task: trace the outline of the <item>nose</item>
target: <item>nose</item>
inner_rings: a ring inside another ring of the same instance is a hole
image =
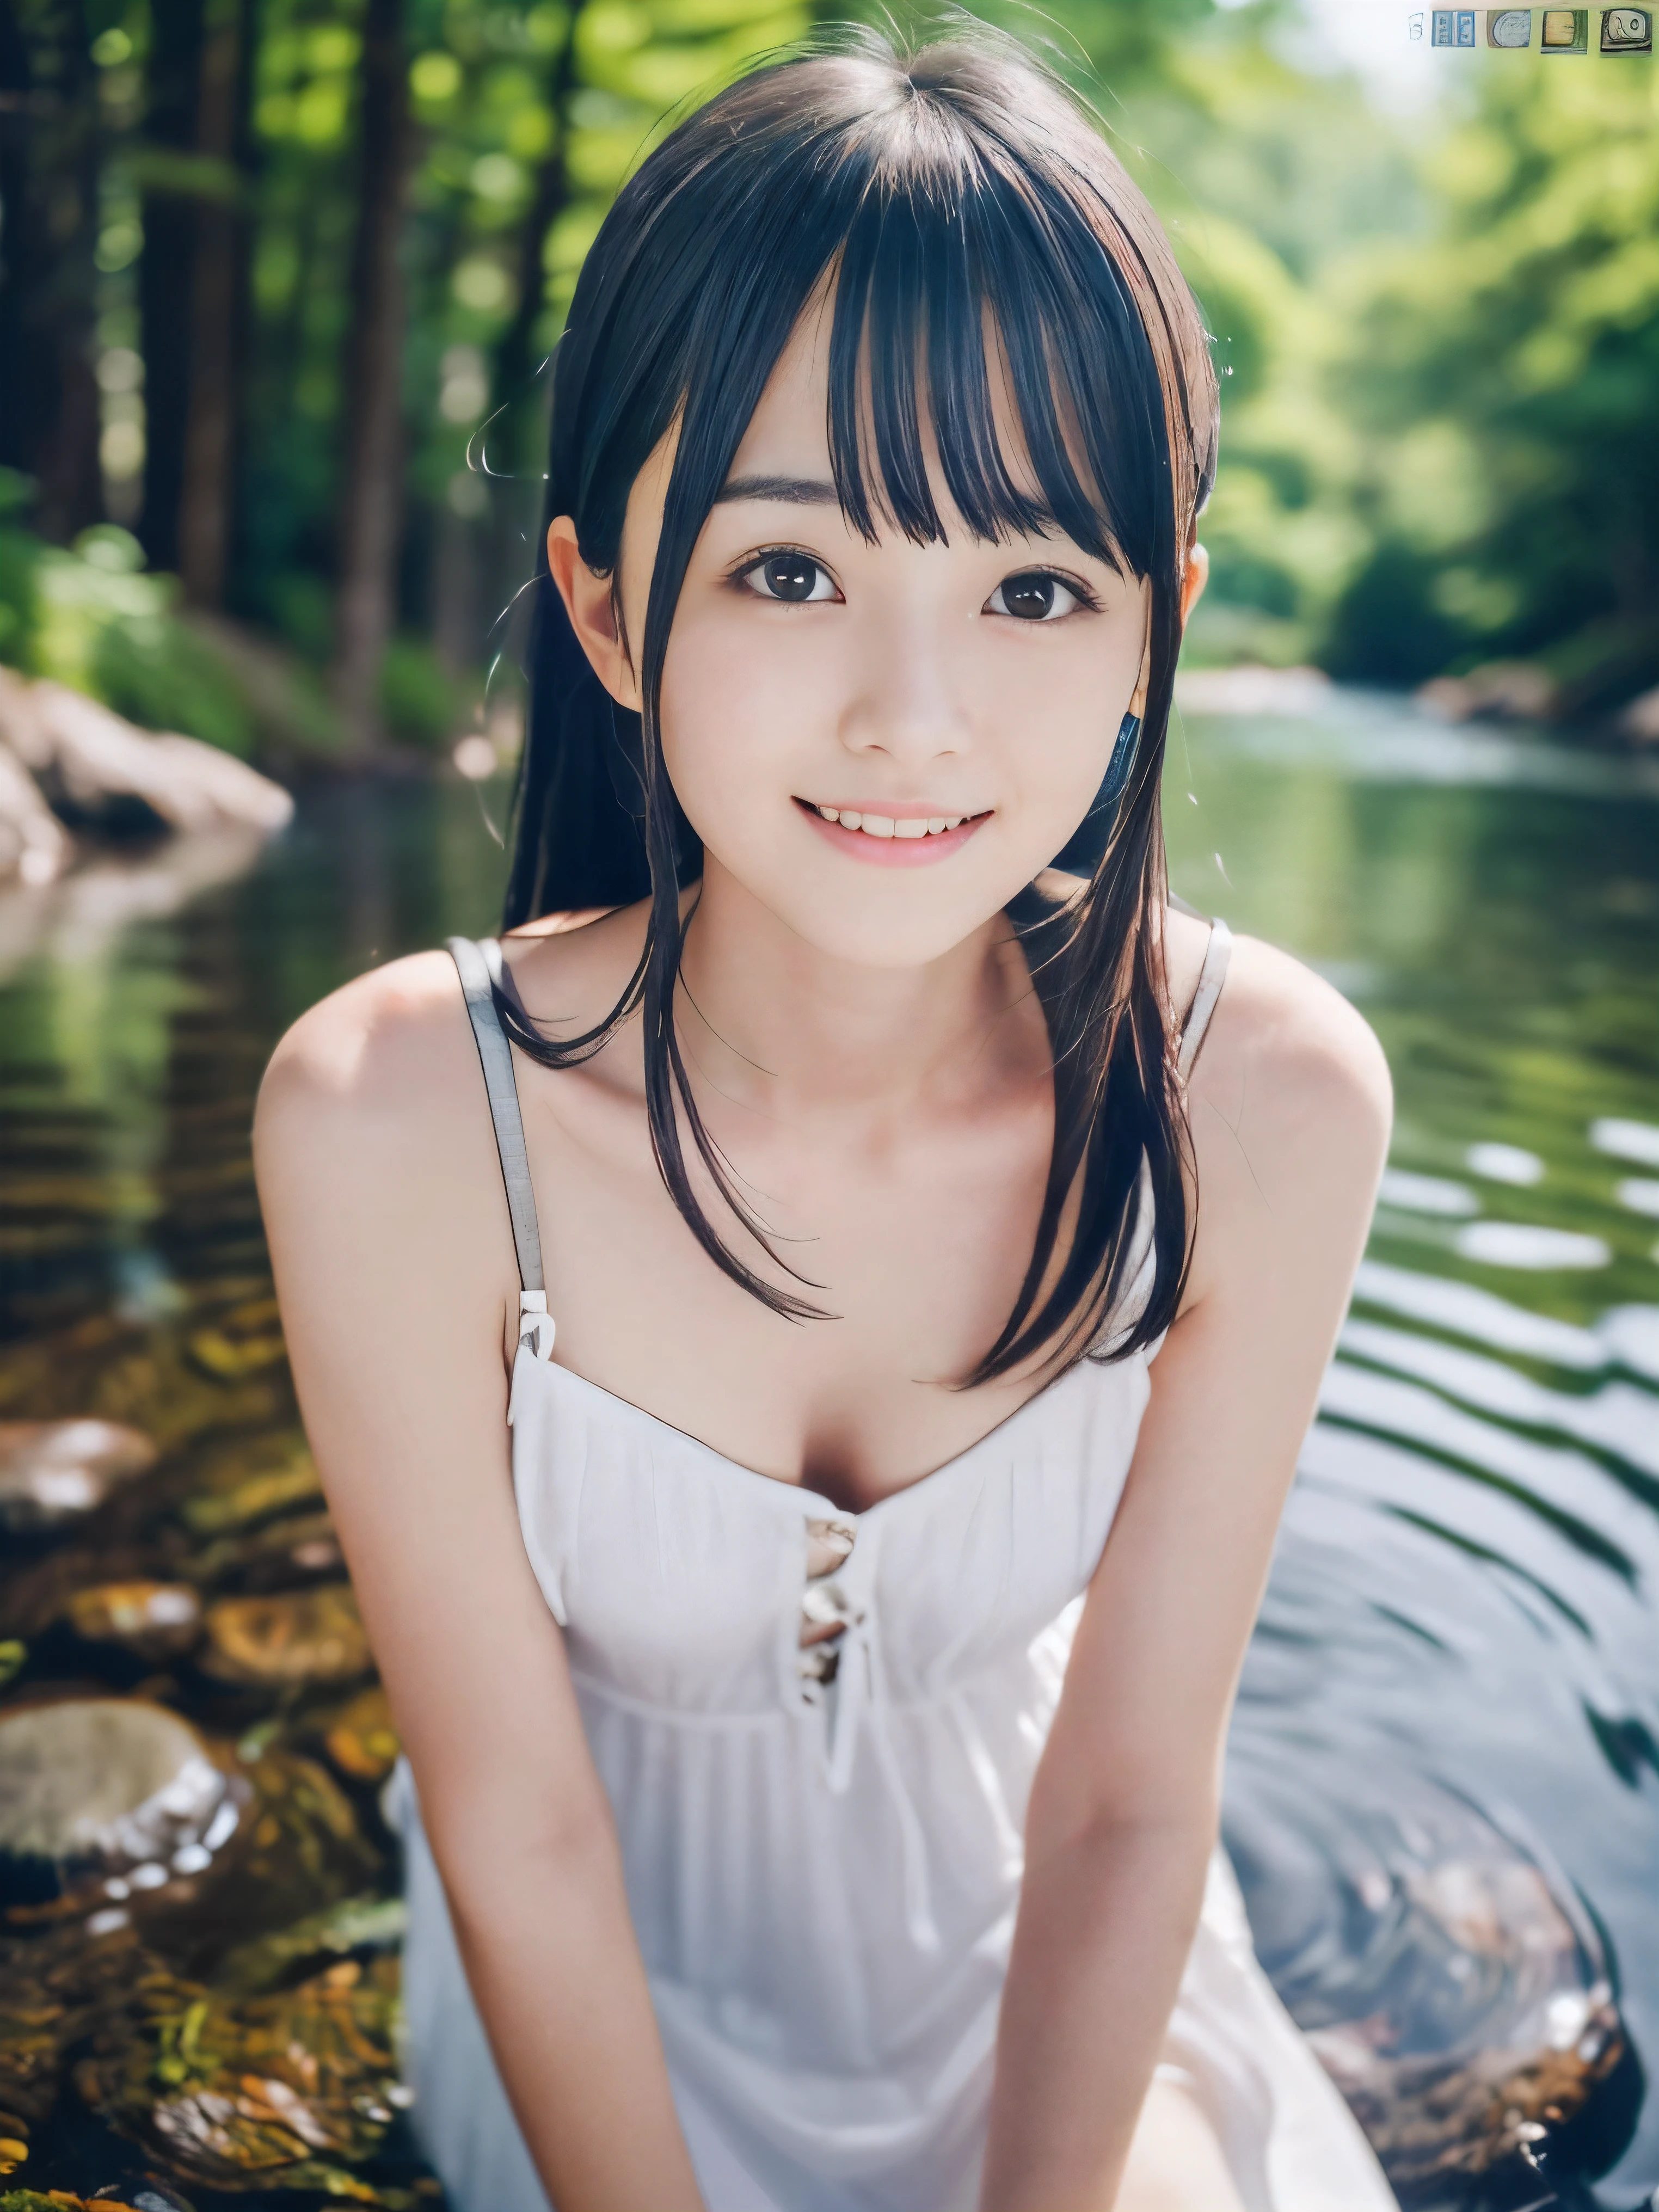
[[[841,738],[849,751],[861,757],[884,755],[896,767],[917,769],[968,750],[972,738],[962,688],[963,654],[951,655],[939,623],[913,608],[892,611],[882,620],[860,625],[848,643],[858,659],[842,721]]]

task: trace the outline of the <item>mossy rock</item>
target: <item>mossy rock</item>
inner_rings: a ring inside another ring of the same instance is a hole
[[[350,2169],[373,2159],[406,2094],[400,2087],[392,2045],[398,1980],[395,1960],[381,1958],[365,1969],[355,1960],[343,1960],[289,1991],[231,2000],[185,1984],[159,1984],[147,1993],[136,2034],[80,2062],[74,2076],[82,2099],[108,2124],[167,2160],[182,2178],[222,2189],[287,2187],[325,2191],[350,2201],[379,2203],[375,2189]]]
[[[121,2200],[101,2195],[94,2201],[67,2192],[54,2191],[41,2192],[28,2188],[0,2192],[0,2212],[135,2212],[135,2208]]]
[[[56,2105],[70,2050],[96,2032],[119,2037],[139,1985],[163,1971],[159,1961],[144,1951],[131,1925],[91,1938],[79,1920],[26,1938],[0,1938],[0,2117],[5,2121],[0,2134],[27,2142],[27,2129],[46,2120]]]
[[[105,1582],[76,1591],[70,1601],[67,1617],[74,1633],[84,1642],[99,1646],[114,1646],[146,1662],[155,1663],[181,1656],[191,1650],[202,1634],[203,1608],[198,1593],[188,1583],[140,1579]]]
[[[219,1600],[206,1615],[207,1644],[199,1662],[203,1674],[217,1682],[277,1690],[293,1690],[342,1684],[371,1674],[374,1662],[350,1586],[340,1582],[300,1591]]]

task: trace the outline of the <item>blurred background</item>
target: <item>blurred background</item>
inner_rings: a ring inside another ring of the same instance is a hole
[[[294,1406],[246,1156],[253,1090],[282,1028],[349,975],[497,915],[520,716],[509,606],[533,564],[550,349],[608,200],[678,106],[828,17],[766,0],[4,0],[0,62],[0,2209],[99,2201],[152,2212],[438,2207],[397,2076],[398,1866],[377,1797],[398,1747]],[[1176,890],[1307,958],[1364,1010],[1389,1053],[1400,1116],[1375,1231],[1291,1504],[1231,1739],[1225,1826],[1268,1970],[1370,2131],[1411,2212],[1636,2211],[1659,2189],[1659,85],[1641,10],[1565,10],[1567,46],[1544,52],[1541,10],[1416,10],[1383,0],[1058,0],[1040,12],[985,7],[1082,86],[1170,228],[1212,329],[1224,398],[1223,470],[1202,529],[1214,570],[1185,653],[1164,795]]]
[[[522,578],[543,442],[544,361],[611,194],[673,111],[755,54],[813,27],[812,10],[759,0],[443,1],[13,0],[0,27],[4,282],[0,321],[0,461],[8,515],[0,566],[0,654],[92,692],[142,724],[186,732],[244,755],[264,749],[329,757],[452,743],[477,700],[490,624]],[[1659,680],[1659,271],[1653,252],[1659,149],[1652,57],[1446,52],[1410,40],[1410,12],[1387,1],[1066,0],[1054,10],[1003,13],[1091,93],[1124,155],[1169,223],[1212,327],[1227,404],[1224,474],[1206,526],[1214,578],[1189,651],[1197,661],[1316,665],[1342,680],[1407,688],[1450,675],[1446,702],[1605,730]],[[1654,704],[1627,731],[1659,734]]]

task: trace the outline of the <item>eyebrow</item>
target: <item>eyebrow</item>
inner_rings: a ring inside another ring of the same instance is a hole
[[[832,482],[782,476],[755,476],[729,479],[717,495],[716,504],[744,501],[765,501],[805,506],[839,505],[839,495]]]

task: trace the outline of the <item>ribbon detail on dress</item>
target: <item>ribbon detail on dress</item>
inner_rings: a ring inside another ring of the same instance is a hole
[[[805,1582],[801,1604],[802,1624],[833,1630],[831,1635],[802,1645],[798,1668],[802,1703],[824,1715],[823,1747],[830,1789],[839,1796],[850,1786],[860,1740],[866,1735],[896,1820],[900,1841],[906,1930],[918,1950],[935,1953],[941,1944],[933,1913],[926,1836],[909,1790],[890,1726],[891,1705],[882,1656],[875,1595],[876,1523],[809,1522],[809,1540],[819,1545],[844,1533],[849,1540],[839,1565]]]

